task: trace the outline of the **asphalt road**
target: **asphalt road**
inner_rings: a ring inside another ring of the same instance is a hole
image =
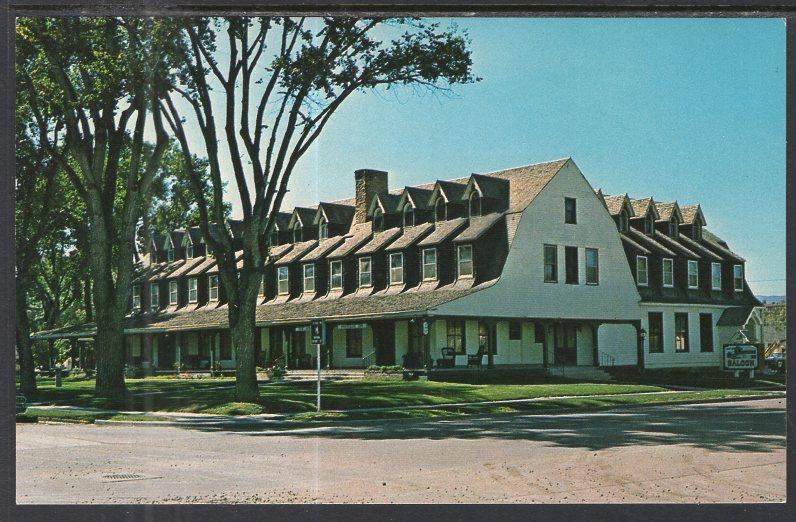
[[[785,500],[785,399],[742,402],[644,408],[588,414],[554,415],[493,415],[446,420],[358,422],[335,428],[318,428],[295,431],[239,431],[162,427],[17,424],[17,503],[316,503],[489,503],[668,502],[780,502]]]

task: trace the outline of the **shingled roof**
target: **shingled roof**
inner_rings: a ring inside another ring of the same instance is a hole
[[[633,207],[630,203],[630,200],[627,194],[618,195],[604,196],[603,197],[606,207],[612,216],[619,215],[624,205],[627,204],[630,211],[630,217],[634,217],[635,213]]]
[[[352,221],[355,211],[355,207],[350,205],[343,205],[335,203],[329,203],[323,202],[319,204],[318,211],[323,213],[331,224],[350,225]]]
[[[656,202],[655,205],[659,215],[658,221],[669,221],[673,215],[677,216],[678,222],[682,219],[682,215],[680,211],[679,207],[676,201],[674,202],[668,202],[664,203]]]
[[[700,205],[684,205],[680,207],[681,212],[683,219],[683,224],[692,224],[696,222],[697,218],[699,218],[702,225],[706,224]]]

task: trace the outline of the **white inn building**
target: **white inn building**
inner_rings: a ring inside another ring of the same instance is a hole
[[[355,171],[355,198],[280,213],[268,238],[270,254],[264,270],[257,313],[259,365],[265,367],[283,362],[290,368],[313,368],[316,360],[308,329],[311,318],[325,318],[328,330],[322,364],[328,368],[362,368],[373,364],[449,368],[473,366],[566,369],[570,367],[720,367],[721,347],[742,334],[755,343],[761,336],[760,304],[746,284],[744,260],[709,230],[700,206],[605,194],[593,188],[570,158],[389,191],[387,172],[366,169]],[[128,364],[152,371],[173,371],[175,366],[202,371],[213,366],[235,367],[227,325],[227,302],[213,256],[207,254],[198,226],[155,235],[143,257],[132,289],[131,310],[126,328]],[[93,325],[87,324],[36,334],[36,338],[85,338],[93,336]],[[226,223],[235,236],[237,222]]]

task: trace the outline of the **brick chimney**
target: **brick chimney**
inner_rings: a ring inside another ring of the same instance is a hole
[[[354,223],[362,223],[366,222],[367,211],[373,199],[377,194],[388,192],[388,172],[370,169],[360,169],[355,171],[355,208]]]

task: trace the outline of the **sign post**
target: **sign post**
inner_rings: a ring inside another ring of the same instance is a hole
[[[750,379],[754,377],[754,372],[758,365],[758,347],[751,344],[732,344],[723,346],[723,366],[724,370],[733,372],[735,377],[739,377],[742,371],[748,371]]]
[[[316,398],[316,411],[320,413],[321,405],[321,346],[325,344],[326,329],[325,320],[321,319],[312,319],[310,325],[311,337],[311,341],[316,347],[316,363],[317,375]]]

